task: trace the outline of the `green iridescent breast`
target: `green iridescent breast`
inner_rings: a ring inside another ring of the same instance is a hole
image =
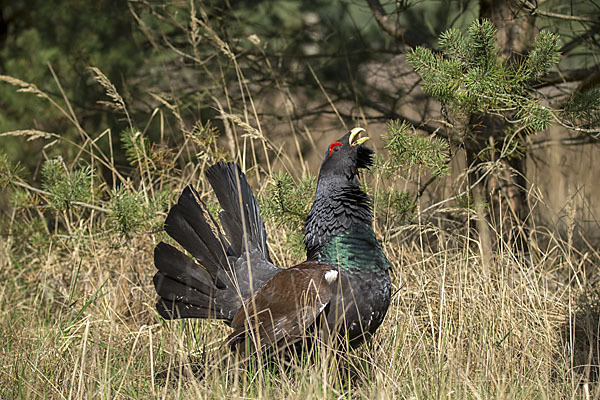
[[[373,231],[370,227],[360,226],[356,226],[347,232],[336,236],[320,247],[318,254],[318,261],[322,263],[338,267],[342,270],[355,272],[368,270],[385,270],[390,269],[391,265],[382,250],[382,248]]]

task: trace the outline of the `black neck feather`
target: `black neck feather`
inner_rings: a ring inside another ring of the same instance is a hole
[[[356,183],[344,186],[334,186],[319,181],[313,205],[306,219],[304,233],[308,260],[316,260],[321,247],[335,237],[347,232],[357,224],[371,228],[372,220],[371,199]]]

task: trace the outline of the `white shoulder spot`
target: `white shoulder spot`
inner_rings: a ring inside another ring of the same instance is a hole
[[[331,270],[327,272],[326,272],[324,276],[326,280],[330,285],[332,283],[337,279],[338,275],[338,271],[336,270]]]

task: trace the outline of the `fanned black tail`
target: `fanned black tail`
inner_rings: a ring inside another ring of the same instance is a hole
[[[268,254],[264,224],[260,216],[258,206],[244,175],[236,164],[220,162],[210,167],[206,175],[223,209],[219,216],[226,237],[221,234],[197,193],[191,186],[185,188],[178,201],[171,209],[165,222],[165,231],[194,257],[198,263],[174,247],[162,242],[157,245],[154,255],[155,265],[158,270],[154,278],[155,289],[161,298],[157,304],[158,313],[166,319],[179,318],[216,318],[231,321],[235,313],[252,292],[280,270],[271,263]]]
[[[235,163],[218,162],[207,169],[206,176],[214,191],[222,208],[219,217],[222,226],[231,244],[233,252],[238,255],[244,254],[247,244],[248,250],[257,249],[263,256],[264,260],[270,261],[266,239],[266,232],[264,224],[260,216],[260,211],[258,205],[244,174]],[[249,243],[244,243],[244,232]]]

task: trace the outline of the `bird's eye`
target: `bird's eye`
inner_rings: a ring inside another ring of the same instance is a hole
[[[333,142],[329,147],[329,155],[330,157],[335,150],[335,152],[339,151],[340,147],[341,147],[341,143],[339,142]]]

